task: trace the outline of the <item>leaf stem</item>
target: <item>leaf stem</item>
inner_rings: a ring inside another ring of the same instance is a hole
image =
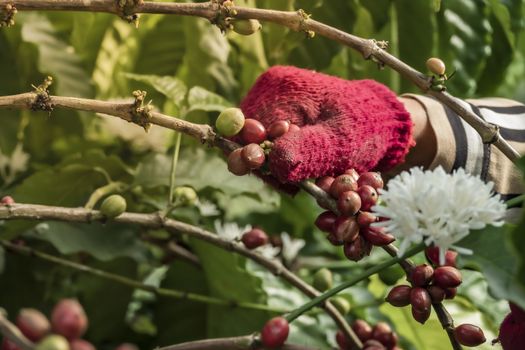
[[[407,251],[403,256],[398,256],[385,261],[364,271],[357,276],[333,288],[318,296],[291,312],[285,316],[288,321],[291,322],[304,313],[319,304],[342,291],[358,283],[374,274],[418,253],[424,250],[425,245],[422,243]]]
[[[123,191],[127,188],[127,184],[120,182],[110,182],[110,183],[99,188],[94,191],[90,196],[87,202],[84,207],[87,209],[93,209],[94,207],[100,199],[109,194]]]
[[[508,208],[516,206],[523,203],[525,199],[525,194],[522,194],[518,196],[510,199],[505,202]]]

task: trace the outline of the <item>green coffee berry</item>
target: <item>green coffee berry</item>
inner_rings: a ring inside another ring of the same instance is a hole
[[[351,306],[347,299],[337,296],[332,298],[331,297],[330,301],[343,316],[349,313],[351,308]]]
[[[195,204],[197,200],[198,199],[197,194],[193,188],[186,186],[183,186],[175,188],[174,192],[174,196],[177,201],[184,206],[191,206]]]
[[[35,346],[35,350],[69,350],[69,344],[67,340],[62,336],[58,335],[50,335],[46,337]]]
[[[404,271],[400,266],[396,265],[385,269],[381,270],[378,274],[379,279],[386,285],[395,285],[399,279],[406,275]]]
[[[313,284],[314,288],[315,288],[320,291],[325,291],[333,287],[333,277],[331,271],[325,268],[322,268],[315,273],[314,278]]]
[[[126,209],[127,205],[126,200],[122,196],[118,195],[111,195],[104,200],[100,208],[101,213],[108,218],[114,218],[118,216],[123,213]]]
[[[219,133],[224,136],[228,137],[233,136],[240,132],[244,125],[245,119],[244,115],[239,108],[228,108],[221,112],[219,116],[216,121],[216,127]]]
[[[243,35],[250,35],[255,33],[260,30],[262,26],[258,20],[252,19],[249,19],[245,20],[235,20],[233,23],[233,30],[237,33]]]

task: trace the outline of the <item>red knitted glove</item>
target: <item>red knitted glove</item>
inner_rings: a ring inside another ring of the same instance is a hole
[[[385,171],[402,162],[410,147],[415,144],[412,138],[412,123],[409,114],[393,92],[383,85],[371,80],[363,80],[349,81],[308,70],[287,66],[274,66],[260,76],[241,104],[241,108],[247,118],[257,119],[267,128],[276,120],[287,120],[301,127],[299,131],[289,132],[274,141],[274,145],[269,155],[270,172],[282,182],[296,182],[309,178],[316,178],[327,175],[338,175],[350,168],[354,168],[359,172],[374,170]]]

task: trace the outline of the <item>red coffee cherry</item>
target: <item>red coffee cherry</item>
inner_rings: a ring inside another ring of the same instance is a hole
[[[267,235],[263,230],[256,228],[253,229],[243,234],[241,240],[246,247],[246,248],[250,249],[254,249],[266,244],[267,244],[269,239]]]
[[[415,287],[411,289],[410,296],[410,303],[414,309],[418,310],[419,311],[430,310],[431,308],[431,304],[432,304],[430,295],[426,289],[419,287]]]
[[[331,186],[335,179],[334,177],[328,176],[323,176],[325,177],[318,178],[315,182],[316,185],[326,192],[329,192]]]
[[[70,342],[70,350],[96,350],[96,348],[89,342],[85,340],[81,339],[75,339]]]
[[[55,306],[52,312],[51,319],[52,328],[54,332],[61,335],[70,340],[72,339],[79,338],[84,334],[88,326],[88,320],[83,308],[77,300],[71,299],[63,299]]]
[[[345,255],[349,260],[354,261],[359,261],[365,256],[369,255],[372,247],[370,243],[366,241],[363,237],[360,236],[352,242],[348,242],[344,243],[343,251]]]
[[[428,285],[431,281],[433,277],[434,271],[434,270],[430,265],[424,264],[420,265],[413,268],[410,274],[410,279],[413,285],[417,287],[422,287]]]
[[[429,319],[431,313],[431,309],[430,308],[426,310],[420,310],[413,307],[412,306],[411,311],[412,315],[415,320],[420,323],[423,324]]]
[[[425,254],[428,261],[432,263],[435,266],[440,266],[439,259],[439,247],[427,247],[425,250]],[[457,252],[449,250],[448,249],[445,253],[445,261],[444,266],[449,266],[456,267],[456,258],[458,254]]]
[[[255,119],[247,118],[241,131],[240,132],[241,137],[244,143],[244,144],[248,144],[253,143],[259,144],[266,140],[267,133],[265,128],[262,123]]]
[[[364,211],[360,211],[357,217],[357,221],[360,227],[366,227],[370,225],[371,223],[376,222],[378,221],[378,217],[373,214],[369,212]]]
[[[267,133],[270,140],[273,140],[283,135],[288,132],[290,127],[290,123],[289,122],[284,120],[280,120],[273,123],[269,126]]]
[[[378,341],[373,339],[369,339],[371,340],[367,340],[363,345],[363,350],[386,350],[386,349],[382,343]]]
[[[295,132],[300,130],[300,127],[298,125],[294,124],[290,124],[288,132]]]
[[[384,184],[383,180],[380,174],[376,172],[367,172],[362,174],[361,174],[358,180],[358,186],[368,185],[373,187],[373,188],[377,190],[383,188]]]
[[[445,290],[438,286],[432,285],[426,288],[431,298],[433,304],[442,302],[445,298],[446,294]]]
[[[384,346],[389,348],[395,346],[396,342],[396,338],[393,335],[392,329],[391,328],[387,323],[383,322],[378,322],[374,327],[373,329],[372,336],[373,339],[380,342]]]
[[[462,277],[460,271],[454,267],[448,266],[443,266],[435,269],[434,274],[434,284],[439,286],[443,288],[454,288],[460,285],[462,281]]]
[[[45,337],[51,330],[51,326],[46,316],[38,310],[30,308],[26,308],[20,310],[16,320],[16,325],[20,330],[27,338],[33,342],[37,342],[41,339]]]
[[[392,235],[384,232],[382,228],[378,227],[366,227],[360,230],[362,236],[371,244],[377,246],[384,246],[389,244],[395,241],[395,237]]]
[[[15,203],[14,199],[10,196],[5,196],[0,200],[0,204],[9,206],[15,204]]]
[[[512,314],[513,314],[514,319],[520,322],[525,322],[525,310],[524,310],[517,305],[511,302],[509,302],[509,306]]]
[[[478,346],[484,343],[486,339],[482,330],[480,327],[470,324],[464,324],[457,326],[454,330],[454,335],[457,341],[462,345],[471,347]]]
[[[235,175],[240,176],[245,175],[249,173],[249,169],[247,165],[244,161],[241,155],[242,153],[242,148],[240,148],[233,151],[229,154],[227,162],[228,168],[229,171]]]
[[[352,175],[344,174],[335,178],[330,188],[329,192],[333,198],[338,199],[343,192],[352,191],[356,191],[358,187],[356,182]]]
[[[372,328],[366,321],[359,319],[357,319],[351,326],[352,329],[360,340],[364,342],[368,340],[372,337]]]
[[[265,162],[266,158],[264,151],[258,144],[252,143],[242,148],[241,155],[242,159],[249,169],[257,169],[261,167]]]
[[[341,214],[351,216],[355,215],[361,207],[361,199],[356,191],[347,191],[342,193],[341,193],[337,201],[337,207]]]
[[[288,322],[285,318],[281,317],[276,317],[271,319],[266,323],[261,331],[261,340],[264,346],[271,348],[277,348],[282,346],[285,342],[288,336],[289,332],[289,326]]]
[[[333,232],[334,228],[334,225],[337,219],[337,215],[330,211],[325,211],[318,216],[315,222],[315,224],[321,231],[328,232]]]
[[[346,337],[342,331],[340,330],[339,329],[336,333],[336,341],[340,349],[341,350],[346,350],[350,349],[350,347]]]
[[[326,237],[331,244],[335,246],[340,246],[344,244],[344,241],[340,239],[333,233],[329,233]]]
[[[407,285],[400,285],[396,286],[390,291],[385,300],[392,305],[398,307],[402,307],[406,306],[410,304],[410,297],[411,287]]]
[[[341,216],[336,219],[333,228],[333,233],[338,241],[347,242],[353,242],[358,237],[359,233],[359,227],[355,218],[356,217],[352,217]]]
[[[1,348],[1,350],[23,350],[20,348],[13,342],[6,337],[4,337],[2,341]]]
[[[352,168],[347,170],[343,173],[345,174],[350,175],[355,179],[356,183],[359,178],[359,175],[357,171],[354,169]]]
[[[525,339],[525,322],[516,319],[514,313],[510,312],[505,318],[501,324],[497,340],[500,342],[504,350],[523,350],[523,339]]]
[[[362,205],[361,206],[361,210],[367,211],[369,210],[377,203],[378,197],[377,191],[371,186],[367,185],[363,185],[358,188],[357,192],[361,200]]]
[[[445,291],[445,299],[453,299],[457,294],[457,288],[446,288]]]

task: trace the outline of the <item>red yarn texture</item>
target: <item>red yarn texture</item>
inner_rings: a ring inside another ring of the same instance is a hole
[[[297,182],[309,178],[316,178],[327,175],[338,175],[350,168],[354,168],[359,172],[372,170],[385,171],[402,162],[410,147],[415,144],[412,137],[412,123],[409,114],[397,99],[395,94],[385,86],[372,80],[360,80],[350,81],[312,71],[289,66],[274,66],[260,76],[241,104],[241,108],[247,118],[257,119],[267,128],[276,120],[287,120],[301,127],[299,131],[287,133],[276,140],[269,156],[270,171],[282,182]]]

